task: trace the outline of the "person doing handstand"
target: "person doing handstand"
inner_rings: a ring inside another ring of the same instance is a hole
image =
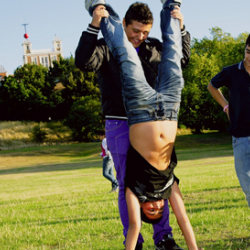
[[[187,215],[179,189],[173,173],[176,163],[174,157],[171,159],[177,128],[177,120],[181,97],[181,93],[184,83],[180,62],[182,56],[181,37],[179,21],[171,17],[170,14],[174,7],[181,4],[181,0],[171,0],[163,1],[163,8],[161,12],[161,25],[163,42],[161,62],[159,66],[158,82],[154,90],[148,85],[138,56],[132,45],[128,40],[125,34],[119,17],[115,12],[110,5],[106,4],[104,0],[94,1],[89,10],[90,14],[97,5],[103,5],[104,12],[101,24],[101,30],[104,38],[111,52],[119,65],[122,82],[123,84],[122,91],[124,103],[128,119],[129,131],[131,146],[129,150],[127,158],[126,195],[129,217],[129,228],[126,241],[126,250],[135,248],[138,236],[141,226],[141,216],[140,212],[141,206],[147,219],[160,219],[162,210],[164,207],[164,199],[169,198],[170,202],[186,241],[189,250],[198,250],[193,230]],[[148,206],[150,206],[153,213],[148,215]],[[134,174],[137,169],[139,169],[138,174]],[[140,178],[143,174],[145,178]],[[139,166],[136,162],[140,162]]]

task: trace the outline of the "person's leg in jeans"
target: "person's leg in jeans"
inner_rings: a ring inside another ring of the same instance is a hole
[[[161,62],[159,66],[158,79],[158,83],[155,88],[159,92],[163,94],[165,105],[165,113],[164,115],[170,119],[177,118],[179,107],[181,92],[184,82],[182,76],[181,62],[182,54],[182,45],[180,27],[179,20],[177,19],[171,18],[170,13],[173,9],[176,2],[172,1],[166,1],[161,12],[161,26],[163,43],[162,54]],[[165,223],[163,219],[159,224],[154,225],[154,240],[156,245],[163,239],[165,235],[171,235],[172,237],[172,232],[168,232],[165,230],[157,230],[157,229],[161,223]],[[164,225],[160,225],[160,226],[164,228]],[[173,106],[176,111],[173,111]]]
[[[172,119],[177,120],[178,111],[181,99],[181,92],[184,85],[184,80],[182,74],[181,64],[182,52],[182,41],[179,20],[171,17],[170,14],[173,9],[175,5],[179,5],[177,0],[167,0],[163,6],[163,10],[161,12],[161,27],[163,43],[162,48],[162,55],[161,62],[159,66],[158,78],[158,82],[155,88],[157,92],[163,94],[164,98],[165,107],[164,107],[166,119]]]
[[[116,177],[118,181],[119,189],[118,200],[118,204],[120,216],[123,226],[123,234],[126,240],[126,238],[129,224],[127,206],[125,196],[124,184],[124,180],[126,169],[126,164],[127,152],[130,144],[129,139],[129,128],[126,120],[106,120],[105,128],[106,132],[107,144],[108,148],[112,155],[115,167],[116,173]],[[138,241],[141,245],[144,241],[141,234],[139,234]],[[123,243],[125,244],[125,239]]]
[[[113,170],[113,164],[112,160],[108,157],[104,157],[106,158],[103,158],[103,176],[107,179],[112,183],[116,183],[116,180],[113,174],[112,168]]]
[[[118,182],[115,177],[114,174],[113,167],[114,169],[114,163],[112,157],[112,156],[111,154],[109,161],[110,168],[109,169],[109,175],[113,177],[112,186],[112,190],[110,191],[116,191],[118,188]]]
[[[235,167],[236,173],[243,191],[245,193],[246,197],[249,206],[250,208],[250,137],[241,137],[239,138],[233,137],[233,147],[235,162]]]

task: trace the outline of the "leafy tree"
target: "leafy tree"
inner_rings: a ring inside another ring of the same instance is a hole
[[[85,142],[94,140],[93,139],[95,134],[102,128],[103,124],[100,105],[101,106],[99,99],[95,98],[91,96],[85,96],[87,97],[82,97],[75,101],[72,106],[70,110],[69,114],[65,122],[67,126],[69,126],[70,127],[72,131],[72,135],[74,139],[80,142],[85,141]]]
[[[87,141],[92,139],[95,131],[102,127],[102,122],[100,104],[100,93],[95,73],[83,72],[76,67],[72,56],[69,58],[60,58],[59,62],[55,61],[50,69],[32,64],[28,64],[16,69],[13,76],[5,77],[0,88],[0,119],[5,120],[47,120],[50,115],[54,119],[63,119],[67,118],[67,123],[72,129],[75,138],[80,141],[84,140]],[[221,28],[216,27],[211,29],[211,38],[193,39],[191,49],[191,56],[188,68],[183,71],[185,82],[185,86],[183,90],[181,107],[179,119],[179,123],[191,128],[198,133],[202,128],[219,129],[225,129],[228,125],[227,118],[220,107],[213,99],[207,90],[207,86],[212,77],[216,75],[223,67],[237,63],[243,59],[245,41],[249,33],[241,33],[238,37],[234,38],[228,33],[223,32]],[[59,82],[65,87],[60,91],[55,92],[55,86]],[[227,93],[222,87],[222,91],[226,97]]]
[[[1,119],[14,120],[43,120],[47,119],[50,114],[50,110],[62,102],[62,98],[58,94],[53,91],[55,84],[48,81],[47,68],[33,64],[26,64],[21,67],[16,69],[13,76],[8,77],[4,80],[0,89],[1,103]]]
[[[231,65],[240,61],[243,59],[243,55],[244,45],[248,34],[244,33],[240,34],[238,38],[234,38],[228,33],[223,32],[221,28],[215,27],[210,30],[212,37],[211,39],[205,37],[202,40],[194,39],[192,43],[192,55],[195,54],[202,56],[203,55],[207,55],[207,57],[216,56],[217,58],[217,63],[220,68]]]
[[[214,118],[213,116],[215,111],[214,106],[213,100],[207,90],[207,86],[209,81],[219,70],[216,62],[216,58],[214,57],[209,58],[207,55],[199,56],[195,54],[191,57],[188,69],[183,72],[184,77],[185,81],[185,86],[182,92],[182,99],[179,117],[179,123],[183,124],[187,127],[194,129],[197,134],[203,127],[210,128]]]
[[[23,82],[19,83],[16,78],[12,76],[7,76],[9,77],[5,77],[4,81],[2,81],[2,84],[0,90],[0,116],[2,120],[9,120],[17,118],[17,119],[22,116],[23,108],[22,106],[21,106],[28,96],[25,89]]]
[[[61,57],[59,62],[55,61],[54,63],[54,67],[49,69],[49,76],[52,81],[57,82],[61,82],[64,87],[65,88],[61,91],[61,95],[64,100],[62,104],[58,106],[57,111],[59,117],[64,118],[66,117],[70,109],[74,102],[83,96],[91,96],[98,99],[100,98],[100,93],[99,88],[97,82],[95,73],[87,72],[83,72],[75,66],[74,58],[72,57],[64,59]]]
[[[224,130],[228,125],[228,121],[220,106],[214,101],[207,89],[207,86],[213,76],[215,76],[223,67],[237,63],[243,59],[244,48],[244,44],[248,34],[243,32],[238,38],[234,38],[228,33],[224,33],[220,28],[216,27],[211,29],[212,39],[205,38],[200,41],[195,38],[192,43],[191,56],[189,66],[182,72],[185,80],[185,86],[182,93],[182,100],[179,119],[179,123],[191,128],[197,133],[203,128],[217,129]],[[226,97],[227,95],[224,88],[222,91]]]

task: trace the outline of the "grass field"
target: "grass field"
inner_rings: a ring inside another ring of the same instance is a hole
[[[11,249],[26,250],[39,249],[43,250],[51,249],[118,250],[123,249],[122,226],[119,217],[117,201],[117,193],[108,193],[111,188],[110,184],[102,175],[102,161],[99,157],[100,149],[100,143],[34,147],[24,149],[0,151],[0,249]],[[188,214],[194,229],[199,247],[216,250],[245,250],[250,242],[250,211],[237,179],[234,169],[230,135],[219,133],[206,133],[208,134],[177,136],[176,149],[179,162],[175,173],[180,179],[180,186]],[[143,224],[142,231],[145,240],[144,250],[155,250],[152,238],[153,232],[151,225]],[[174,216],[171,211],[170,220],[175,240],[187,250],[185,243]]]

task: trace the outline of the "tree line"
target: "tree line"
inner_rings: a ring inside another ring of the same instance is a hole
[[[92,139],[94,134],[104,126],[104,119],[101,114],[100,93],[95,73],[83,72],[77,68],[74,63],[74,57],[69,58],[60,58],[59,62],[54,61],[53,66],[48,69],[40,65],[30,64],[26,64],[16,69],[13,76],[5,77],[0,86],[0,120],[21,120],[46,121],[50,118],[54,120],[63,120],[72,130],[73,139],[80,141],[87,141]],[[228,66],[243,60],[245,43],[248,33],[241,33],[238,37],[234,38],[228,33],[223,32],[220,28],[216,27],[211,29],[211,38],[206,37],[200,40],[196,39],[192,39],[190,61],[188,67],[183,70],[183,75],[185,80],[185,84],[182,94],[182,99],[179,117],[179,127],[185,126],[192,129],[197,133],[204,129],[214,129],[225,130],[228,126],[227,118],[222,109],[214,100],[207,91],[207,86],[212,77],[216,75],[223,67]],[[222,92],[227,96],[226,90],[222,88]]]

